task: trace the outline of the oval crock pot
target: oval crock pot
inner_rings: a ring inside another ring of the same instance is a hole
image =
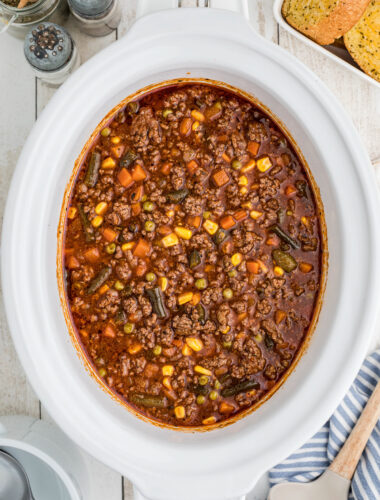
[[[379,285],[379,240],[376,224],[379,211],[371,165],[350,120],[341,107],[315,75],[287,53],[258,36],[241,16],[231,12],[210,9],[179,9],[155,13],[138,20],[126,36],[87,62],[59,89],[38,120],[21,154],[9,193],[3,230],[2,273],[6,310],[14,342],[24,368],[36,392],[54,419],[73,440],[98,459],[130,478],[144,495],[153,500],[226,500],[248,492],[262,473],[304,442],[328,417],[349,386],[366,352],[375,323]],[[185,433],[157,427],[138,419],[106,394],[86,371],[71,342],[60,305],[56,274],[57,230],[62,198],[76,158],[97,124],[122,99],[147,85],[181,77],[214,79],[225,82],[253,95],[268,107],[287,127],[300,147],[319,186],[325,210],[330,254],[328,279],[320,318],[308,349],[285,384],[258,410],[230,426],[204,433]]]

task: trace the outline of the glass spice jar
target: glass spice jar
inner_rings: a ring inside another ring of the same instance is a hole
[[[121,19],[121,10],[119,0],[68,0],[69,8],[81,31],[91,36],[104,36],[109,34],[117,28]]]
[[[66,0],[38,0],[33,3],[28,3],[24,8],[17,8],[18,2],[10,0],[0,0],[0,33],[6,31],[12,35],[23,39],[28,31],[35,25],[43,21],[48,21],[61,24],[67,19],[69,12]]]
[[[56,87],[63,83],[68,76],[80,66],[80,58],[75,44],[69,33],[61,26],[49,22],[45,22],[38,25],[27,34],[24,44],[24,53],[27,61],[33,70],[36,76],[52,87]]]

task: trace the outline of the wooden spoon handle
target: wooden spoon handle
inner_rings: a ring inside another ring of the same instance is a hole
[[[380,416],[380,380],[368,401],[361,415],[348,438],[338,454],[330,466],[329,469],[341,476],[351,481],[351,479],[368,440]]]

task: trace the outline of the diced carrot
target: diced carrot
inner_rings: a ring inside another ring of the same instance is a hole
[[[163,225],[165,226],[159,226],[157,230],[158,233],[162,235],[167,235],[173,232],[172,231],[172,230],[170,226]]]
[[[135,269],[135,272],[136,276],[140,277],[144,276],[147,270],[147,265],[145,261],[143,261],[137,265]]]
[[[165,162],[161,168],[161,173],[164,175],[168,175],[170,172],[171,168],[171,164],[168,162],[166,162],[166,164]]]
[[[128,319],[131,323],[135,323],[141,320],[142,314],[140,310],[136,311],[138,312],[132,313],[128,316]]]
[[[242,221],[243,220],[248,216],[246,211],[244,210],[237,210],[233,215],[234,219],[238,222]]]
[[[259,266],[258,262],[252,261],[248,261],[246,264],[247,269],[250,273],[257,274],[258,274],[260,266]]]
[[[131,204],[131,206],[132,214],[136,216],[140,214],[141,210],[141,205],[138,201],[137,203],[136,203]]]
[[[144,189],[143,185],[140,185],[135,188],[132,191],[130,196],[131,202],[135,203],[140,201],[144,193]]]
[[[275,314],[275,321],[277,325],[281,323],[285,318],[286,317],[286,313],[282,310],[277,310]]]
[[[194,160],[192,160],[187,163],[187,167],[191,175],[192,174],[198,169],[198,163]]]
[[[88,338],[89,335],[87,331],[83,329],[82,328],[79,332],[82,337],[87,338]]]
[[[220,403],[219,408],[219,412],[222,414],[226,414],[230,413],[235,410],[235,407],[231,404],[224,401]]]
[[[131,175],[127,169],[126,168],[122,168],[119,172],[117,177],[121,185],[126,188],[132,185],[134,181]]]
[[[118,235],[118,233],[112,229],[110,228],[105,228],[103,232],[103,237],[109,242],[113,242],[116,238]]]
[[[199,292],[195,292],[197,293],[194,293],[192,298],[191,303],[194,307],[195,306],[200,302],[201,298],[201,294]]]
[[[296,188],[292,185],[288,185],[285,190],[285,194],[288,196],[289,196],[295,193],[296,192]]]
[[[103,332],[104,336],[111,338],[115,338],[116,337],[116,333],[114,327],[109,322],[105,327]]]
[[[215,266],[211,264],[206,264],[205,267],[205,271],[208,272],[213,272],[215,270]]]
[[[142,258],[146,257],[150,253],[151,247],[150,243],[142,238],[141,237],[134,248],[133,253],[134,256]]]
[[[199,216],[189,216],[187,220],[189,225],[195,228],[199,228],[201,221],[201,217]]]
[[[227,162],[228,163],[232,162],[231,161],[231,158],[225,153],[223,153],[222,156],[223,160]]]
[[[240,322],[244,320],[247,316],[247,312],[243,312],[243,313],[238,314],[238,321]]]
[[[111,148],[111,150],[113,154],[116,158],[120,158],[121,157],[123,153],[125,148],[124,145],[119,145]]]
[[[225,170],[221,169],[213,174],[212,176],[213,180],[217,187],[219,187],[223,186],[228,183],[230,179],[228,174],[227,174]]]
[[[266,241],[266,244],[270,246],[274,246],[278,244],[278,240],[274,237],[268,237]]]
[[[132,345],[128,348],[128,352],[131,354],[136,354],[142,349],[142,345],[138,343]]]
[[[179,129],[179,131],[181,135],[186,137],[187,136],[191,133],[192,121],[192,119],[188,117],[185,117],[181,122]]]
[[[74,248],[65,248],[64,251],[64,253],[66,257],[70,255],[73,255],[75,251]]]
[[[220,220],[220,225],[223,229],[227,230],[233,227],[236,223],[234,219],[231,215],[227,215]]]
[[[183,344],[183,341],[179,339],[173,339],[172,344],[179,348],[181,348]]]
[[[137,181],[141,181],[145,179],[147,176],[146,172],[140,164],[136,164],[133,169],[132,172],[132,179],[137,182]]]
[[[84,252],[84,256],[87,261],[91,263],[96,263],[100,257],[100,253],[98,248],[96,247],[91,247]]]
[[[71,255],[67,260],[67,267],[70,269],[75,269],[80,267],[80,264],[78,260],[75,256]]]
[[[247,147],[248,152],[254,156],[256,156],[258,152],[260,145],[259,143],[253,141],[249,141]]]
[[[300,270],[304,273],[308,273],[313,270],[313,265],[309,263],[303,262],[302,261],[299,265]]]
[[[102,295],[108,291],[110,287],[109,286],[106,282],[105,284],[100,287],[98,291],[99,295]]]

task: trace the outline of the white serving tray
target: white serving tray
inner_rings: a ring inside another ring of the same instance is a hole
[[[318,44],[301,33],[292,27],[284,18],[281,11],[283,0],[275,0],[273,8],[275,18],[279,25],[295,37],[322,54],[323,54],[339,64],[363,80],[370,83],[380,89],[380,83],[368,75],[358,67],[347,51],[348,50],[330,45],[324,46]]]

